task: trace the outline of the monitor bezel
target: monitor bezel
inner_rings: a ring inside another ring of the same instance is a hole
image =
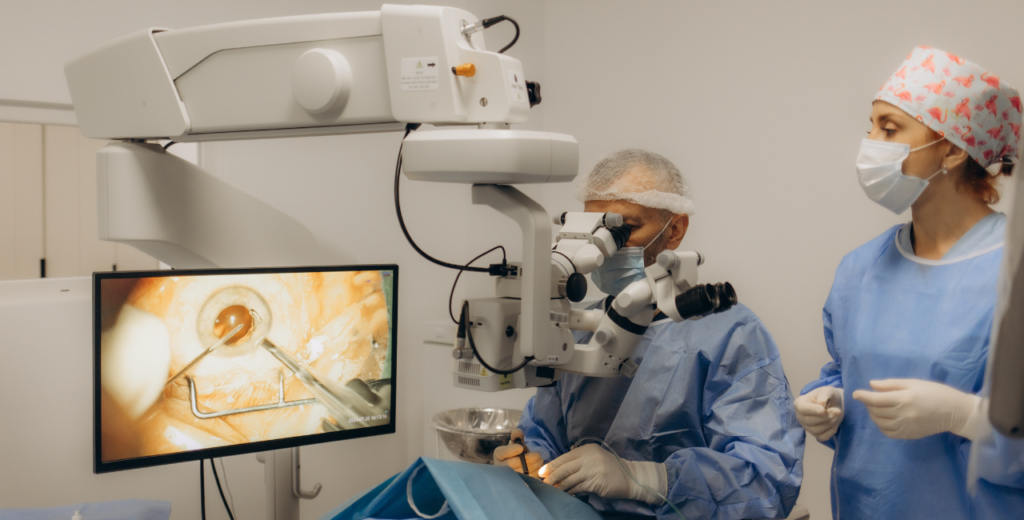
[[[97,272],[93,274],[93,426],[93,473],[98,474],[253,453],[396,433],[397,377],[398,281],[399,269],[398,264],[366,264],[368,265],[278,267],[264,268],[227,268]],[[102,454],[100,363],[100,338],[101,332],[100,313],[101,281],[111,279],[228,275],[332,272],[343,271],[392,271],[392,280],[391,364],[391,397],[390,420],[388,424],[357,429],[270,440],[184,452],[109,461],[103,461]]]

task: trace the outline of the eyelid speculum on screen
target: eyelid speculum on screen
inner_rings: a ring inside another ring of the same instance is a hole
[[[188,271],[132,273],[98,273],[95,278],[95,471],[102,472],[394,432],[393,373],[397,266],[368,266],[355,268],[326,268]]]

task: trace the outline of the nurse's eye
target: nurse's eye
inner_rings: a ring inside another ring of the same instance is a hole
[[[895,134],[897,130],[893,128],[882,128],[885,133],[887,137],[891,137]]]

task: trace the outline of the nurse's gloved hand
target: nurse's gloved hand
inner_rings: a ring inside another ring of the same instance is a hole
[[[940,383],[914,379],[889,379],[869,382],[874,391],[858,390],[852,394],[855,399],[865,404],[873,421],[886,436],[896,439],[917,439],[944,432],[950,432],[974,441],[984,426],[984,414],[981,410],[982,399],[978,396],[970,394]]]
[[[571,494],[586,493],[593,493],[606,498],[616,498],[642,501],[654,505],[663,504],[663,499],[634,481],[624,472],[615,455],[595,444],[589,444],[573,450],[557,458],[543,468],[541,474],[545,482]],[[667,493],[667,471],[664,464],[652,462],[622,460],[623,464],[636,479],[663,496]]]
[[[825,442],[835,435],[844,417],[843,389],[830,386],[825,386],[813,390],[797,398],[794,403],[797,419],[804,428],[820,442]]]
[[[510,442],[507,446],[499,446],[493,453],[493,463],[496,465],[503,465],[508,466],[518,472],[523,473],[522,464],[520,458],[520,454],[525,450],[522,445],[515,443],[517,439],[521,440],[524,439],[524,433],[517,428],[512,431]],[[539,471],[543,463],[542,457],[539,453],[531,452],[525,455],[527,466],[527,474],[539,478]]]

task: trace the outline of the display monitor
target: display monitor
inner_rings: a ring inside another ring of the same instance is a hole
[[[398,268],[395,264],[367,266],[193,270],[95,273],[93,281],[94,323],[94,472],[99,473],[284,448],[395,432],[395,351]]]

